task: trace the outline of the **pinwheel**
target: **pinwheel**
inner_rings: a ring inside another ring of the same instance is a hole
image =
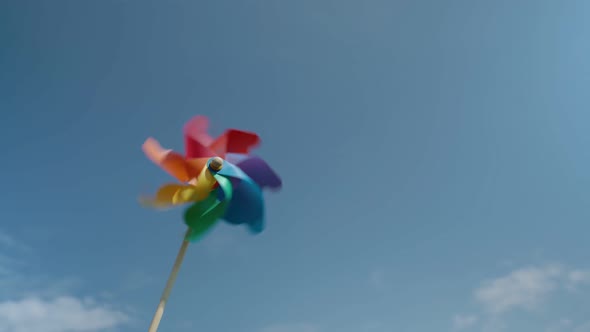
[[[251,150],[258,146],[260,140],[257,134],[245,131],[230,129],[214,140],[208,133],[208,119],[202,116],[195,116],[184,127],[185,155],[163,148],[154,138],[148,138],[143,145],[143,151],[150,160],[174,177],[179,182],[164,184],[153,197],[140,199],[144,205],[159,209],[188,205],[183,217],[188,229],[148,332],[157,331],[168,298],[189,243],[200,240],[220,219],[234,225],[245,224],[252,233],[260,233],[264,228],[264,202],[262,192],[265,188],[277,190],[281,187],[281,180],[262,158],[249,154]]]

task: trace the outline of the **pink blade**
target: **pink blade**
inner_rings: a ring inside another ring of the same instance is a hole
[[[195,116],[185,124],[184,128],[185,148],[185,154],[187,158],[200,158],[216,156],[214,152],[207,147],[213,142],[213,138],[208,133],[208,124],[209,122],[207,118],[203,116]]]

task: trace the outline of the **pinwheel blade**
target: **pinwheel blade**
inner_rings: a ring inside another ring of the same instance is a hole
[[[258,233],[262,231],[264,227],[264,203],[261,188],[244,172],[236,166],[228,162],[225,162],[223,168],[214,175],[217,179],[225,177],[239,180],[238,184],[233,187],[233,197],[229,201],[226,213],[223,218],[228,222],[234,224],[247,224],[252,232]]]
[[[248,154],[250,150],[258,146],[260,142],[260,138],[257,134],[250,132],[233,129],[229,129],[209,145],[209,148],[219,156],[225,158],[226,153],[243,154]]]
[[[150,160],[170,174],[182,182],[187,182],[197,174],[193,174],[201,169],[195,170],[186,163],[185,158],[179,154],[171,150],[162,148],[158,141],[152,138],[148,138],[144,143],[142,147],[143,151]]]
[[[257,185],[251,182],[243,181],[235,187],[233,192],[234,196],[232,200],[228,204],[227,209],[223,218],[228,222],[234,224],[247,224],[250,230],[254,233],[260,233],[264,228],[264,203],[262,193]]]
[[[167,184],[159,188],[159,189],[154,197],[141,197],[140,202],[145,205],[154,208],[165,209],[174,206],[185,204],[190,202],[202,200],[208,196],[209,191],[197,191],[195,187],[181,184]]]
[[[187,240],[194,242],[202,238],[223,215],[227,204],[226,202],[220,202],[217,200],[216,193],[211,193],[209,197],[202,201],[195,203],[185,211],[184,217],[185,223],[189,226],[191,230],[187,235]]]
[[[191,233],[187,234],[187,239],[193,242],[198,240],[211,229],[216,222],[224,216],[229,200],[231,200],[233,188],[230,181],[220,176],[215,178],[220,186],[218,190],[223,191],[224,196],[226,199],[221,202],[218,198],[218,193],[214,191],[204,200],[194,204],[186,211],[184,216],[185,222],[191,229]]]
[[[264,160],[255,156],[253,156],[239,162],[236,166],[238,167],[245,173],[255,182],[262,188],[267,187],[273,189],[278,189],[282,186],[282,182],[278,175],[274,171]]]
[[[213,138],[208,134],[209,122],[208,117],[198,115],[190,119],[185,125],[183,129],[185,136],[189,136],[196,141],[205,146],[209,146],[213,142]]]
[[[184,127],[185,151],[186,158],[193,158],[212,157],[216,155],[208,146],[213,142],[213,138],[207,133],[208,127],[208,119],[203,116],[197,116],[189,120]]]

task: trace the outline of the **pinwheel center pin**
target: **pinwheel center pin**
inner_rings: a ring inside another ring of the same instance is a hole
[[[224,162],[222,158],[218,157],[215,157],[210,159],[209,166],[212,171],[218,172],[223,168],[223,164]]]

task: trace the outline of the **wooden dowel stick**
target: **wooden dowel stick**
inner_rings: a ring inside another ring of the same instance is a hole
[[[187,231],[186,235],[183,239],[183,242],[180,248],[170,275],[168,279],[159,303],[149,328],[148,332],[157,332],[158,328],[164,312],[165,306],[174,284],[178,273],[182,264],[186,251],[188,247],[189,243],[186,239],[189,234],[191,230],[190,231],[190,227]]]

